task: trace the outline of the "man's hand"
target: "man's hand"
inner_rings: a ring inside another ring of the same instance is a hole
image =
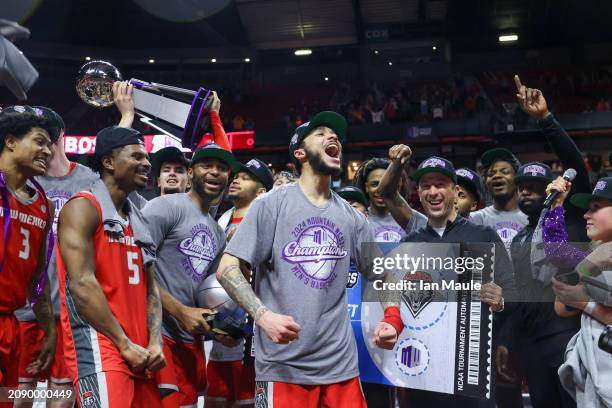
[[[221,101],[216,92],[217,91],[213,91],[211,96],[212,100],[210,110],[218,113],[220,110],[221,105]]]
[[[551,210],[552,209],[563,206],[563,204],[566,199],[571,188],[572,183],[560,176],[551,183],[546,187],[546,196],[550,195],[554,191],[559,192],[558,196],[551,206]]]
[[[132,127],[135,115],[135,107],[133,97],[133,86],[126,81],[117,81],[113,83],[113,97],[114,103],[121,115],[121,119],[118,126],[123,127]]]
[[[569,285],[552,278],[552,288],[557,297],[557,300],[568,306],[572,307],[576,309],[583,310],[587,303],[589,302],[590,298],[583,283],[580,283],[576,285]]]
[[[277,344],[286,344],[299,338],[299,332],[301,329],[300,325],[296,323],[293,317],[279,314],[266,310],[256,322],[266,333],[273,342]]]
[[[390,350],[394,347],[398,339],[398,335],[396,329],[390,324],[382,321],[378,323],[378,324],[374,331],[373,338],[375,344],[379,347],[383,349]]]
[[[196,308],[184,306],[180,313],[179,322],[184,329],[190,334],[195,335],[211,334],[212,330],[205,317],[216,313],[210,309]]]
[[[239,340],[233,337],[228,335],[216,334],[214,338],[214,339],[222,344],[226,347],[232,348],[237,346],[241,343],[240,342]]]
[[[134,343],[128,339],[124,346],[119,350],[121,355],[127,363],[131,370],[135,373],[142,373],[147,367],[148,369],[148,364],[151,354],[149,350]]]
[[[56,333],[54,328],[53,332],[46,335],[43,341],[41,349],[36,359],[27,366],[26,372],[31,375],[37,375],[49,369],[54,359],[56,350]]]
[[[506,346],[501,345],[497,347],[495,355],[497,370],[498,375],[505,380],[513,384],[516,383],[517,378],[515,373],[510,368],[508,364],[509,362],[509,351]]]
[[[150,354],[148,360],[146,368],[148,371],[153,372],[157,371],[162,368],[166,366],[165,357],[163,353],[163,348],[162,344],[158,342],[150,343],[147,349]]]
[[[489,282],[482,285],[480,292],[481,300],[491,306],[491,309],[495,312],[501,311],[503,309],[502,294],[502,288],[493,282]]]
[[[514,79],[517,90],[516,96],[520,107],[526,113],[537,120],[543,120],[549,113],[546,101],[541,91],[537,89],[528,88],[522,84],[518,75],[514,75]]]
[[[395,161],[399,160],[402,165],[406,164],[410,159],[412,155],[411,149],[407,145],[401,144],[392,146],[389,150],[389,158],[391,161]]]

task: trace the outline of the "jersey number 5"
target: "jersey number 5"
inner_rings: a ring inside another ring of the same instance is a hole
[[[128,268],[132,273],[128,280],[129,284],[136,285],[140,283],[140,278],[139,267],[136,262],[138,259],[138,253],[134,252],[127,252],[127,258]]]

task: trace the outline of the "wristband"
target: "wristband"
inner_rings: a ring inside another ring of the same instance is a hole
[[[385,309],[384,313],[384,317],[382,321],[389,324],[395,328],[398,338],[404,327],[403,320],[402,322],[400,310],[397,306],[390,306]]]
[[[589,315],[592,315],[594,310],[597,305],[597,303],[591,300],[585,306],[583,310],[583,312]]]
[[[260,306],[256,311],[253,317],[254,322],[258,322],[263,315],[263,314],[269,310],[266,306]]]

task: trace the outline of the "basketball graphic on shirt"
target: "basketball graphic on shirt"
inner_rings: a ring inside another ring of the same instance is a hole
[[[214,260],[217,248],[217,244],[210,229],[205,224],[199,224],[191,229],[192,236],[181,241],[177,246],[177,250],[186,256],[182,263],[187,273],[189,273],[194,281],[201,281],[205,276],[211,262]]]
[[[297,265],[302,272],[310,278],[321,281],[327,281],[330,277],[338,260],[343,258],[349,253],[344,247],[344,239],[341,233],[330,220],[323,219],[324,222],[316,223],[308,222],[309,226],[300,231],[295,240],[288,243],[283,249],[281,258],[291,264]]]

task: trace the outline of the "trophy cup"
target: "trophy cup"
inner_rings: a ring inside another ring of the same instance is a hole
[[[148,82],[132,78],[128,81],[133,87],[133,98],[136,112],[143,122],[176,140],[181,142],[182,146],[191,149],[195,148],[201,139],[207,118],[206,112],[209,106],[209,97],[212,92],[201,87],[196,91],[155,83]],[[108,62],[102,61],[91,61],[82,66],[78,73],[76,84],[76,90],[81,99],[92,107],[103,108],[113,105],[112,87],[114,82],[122,80],[122,76],[118,69]]]

